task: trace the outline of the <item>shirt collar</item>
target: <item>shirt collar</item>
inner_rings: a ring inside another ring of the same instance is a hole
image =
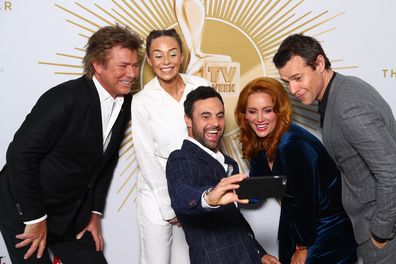
[[[325,90],[325,92],[323,96],[321,101],[319,101],[319,104],[318,111],[320,115],[320,127],[323,128],[323,124],[325,116],[325,112],[326,112],[328,98],[329,92],[331,88],[332,83],[336,75],[336,72],[333,72],[333,75],[330,80]]]
[[[195,87],[196,86],[189,76],[190,75],[179,73],[179,75],[183,81],[186,87],[189,86]],[[158,75],[155,79],[157,83],[157,85],[155,87],[156,90],[164,90],[161,86],[159,80]]]
[[[189,79],[189,75],[184,74],[180,74],[181,77],[186,86],[191,85],[193,86],[196,85],[191,79],[190,77]]]
[[[121,101],[123,101],[123,96],[118,96],[115,98],[112,97],[108,92],[100,83],[96,78],[94,75],[92,79],[94,83],[96,88],[99,95],[99,98],[101,103],[108,100],[114,101],[114,100],[118,102]]]
[[[225,162],[225,158],[223,154],[220,151],[214,152],[208,148],[204,146],[199,142],[193,138],[192,138],[188,136],[187,139],[188,140],[200,147],[203,150],[211,156],[222,164],[226,163]]]

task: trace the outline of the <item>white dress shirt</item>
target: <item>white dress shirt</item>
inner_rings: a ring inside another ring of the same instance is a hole
[[[124,101],[124,97],[122,95],[115,98],[112,97],[103,87],[95,77],[93,77],[94,84],[98,92],[101,108],[102,125],[103,143],[103,150],[105,151],[109,143],[111,136],[111,131],[114,124],[119,114]]]
[[[215,159],[222,165],[225,170],[226,173],[229,165],[225,163],[225,158],[223,154],[220,151],[214,152],[208,148],[206,147],[196,140],[195,139],[188,136],[187,139],[199,147]]]

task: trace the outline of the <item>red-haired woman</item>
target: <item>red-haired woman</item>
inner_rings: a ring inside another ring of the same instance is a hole
[[[253,80],[244,88],[240,94],[235,112],[235,117],[241,131],[240,140],[244,157],[250,160],[251,170],[249,176],[286,175],[288,179],[286,194],[282,200],[278,239],[279,237],[279,259],[282,264],[291,263],[353,263],[356,259],[356,245],[350,221],[342,207],[341,196],[341,176],[335,164],[319,140],[303,128],[292,123],[292,107],[287,93],[280,82],[275,79],[266,77]]]

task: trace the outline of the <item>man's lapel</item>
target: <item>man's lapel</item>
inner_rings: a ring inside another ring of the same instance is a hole
[[[340,120],[334,120],[335,114],[335,106],[337,95],[339,88],[344,81],[344,76],[338,73],[333,80],[331,89],[329,92],[328,99],[323,127],[322,134],[322,141],[330,155],[334,158],[335,156],[331,142],[334,140],[334,137],[338,137],[338,133],[334,133],[334,128],[333,123]]]
[[[95,148],[97,148],[97,151],[103,152],[103,132],[102,123],[101,108],[99,96],[96,88],[94,84],[93,80],[89,79],[85,76],[86,83],[88,87],[88,97],[86,101],[87,101],[89,112],[90,110],[89,117],[89,121],[92,127],[92,131],[93,135],[92,135],[97,143],[95,144]]]
[[[218,181],[219,180],[227,175],[226,174],[224,167],[214,158],[198,146],[192,142],[186,139],[184,143],[196,156],[198,158],[202,161],[207,164],[208,167],[213,167],[216,175]]]

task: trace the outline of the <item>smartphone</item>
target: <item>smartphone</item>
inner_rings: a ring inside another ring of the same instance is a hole
[[[238,195],[239,199],[244,199],[261,200],[266,198],[275,197],[282,197],[286,191],[287,177],[283,175],[278,175],[276,176],[259,176],[249,177],[239,183],[240,187],[235,190],[237,195]]]

